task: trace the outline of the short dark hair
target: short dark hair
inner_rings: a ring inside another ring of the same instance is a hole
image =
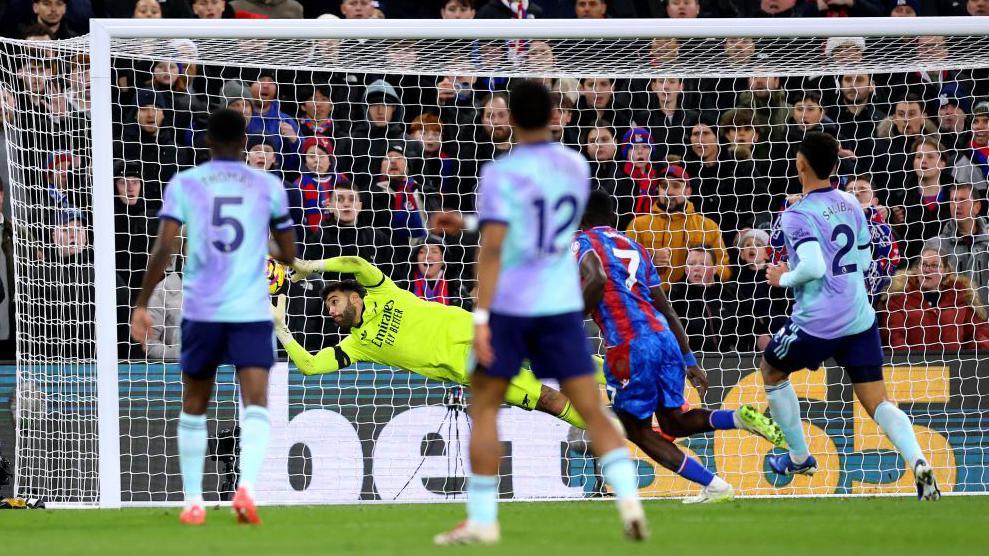
[[[614,208],[614,202],[611,196],[603,190],[597,189],[590,192],[581,222],[584,227],[607,226],[614,225],[617,219]]]
[[[535,130],[545,127],[549,124],[553,108],[552,99],[549,89],[541,81],[528,79],[512,82],[509,95],[509,107],[513,122],[522,130]]]
[[[221,108],[210,114],[207,125],[207,136],[214,144],[221,145],[231,144],[236,142],[243,141],[246,135],[246,121],[241,112],[225,108]]]
[[[805,157],[817,178],[826,179],[830,177],[838,163],[838,155],[839,145],[836,139],[828,133],[814,131],[806,134],[798,147],[797,152]]]
[[[811,101],[819,105],[822,105],[822,96],[819,92],[812,90],[798,90],[793,95],[791,100],[793,104],[804,101]]]
[[[339,292],[344,293],[357,293],[362,299],[366,294],[366,289],[354,279],[345,279],[343,280],[326,282],[320,293],[320,297],[324,302],[330,294]]]
[[[444,0],[442,4],[441,8],[445,8],[449,3],[455,3],[461,6],[466,9],[475,9],[475,0]]]

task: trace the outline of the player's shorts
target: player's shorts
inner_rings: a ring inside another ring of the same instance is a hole
[[[858,334],[831,339],[824,339],[813,336],[800,329],[789,321],[775,334],[763,354],[765,361],[780,371],[791,373],[805,368],[812,370],[818,369],[826,360],[833,358],[838,365],[844,368],[852,383],[863,383],[883,380],[883,353],[878,324],[874,323],[872,327]]]
[[[609,348],[606,355],[606,375],[614,409],[631,415],[640,420],[649,419],[660,408],[681,408],[685,402],[684,397],[686,366],[679,344],[671,331],[663,331],[641,336],[622,345]]]
[[[238,323],[193,321],[184,318],[181,325],[181,349],[180,362],[183,373],[195,378],[210,378],[215,375],[217,367],[222,364],[231,364],[237,368],[254,367],[269,369],[274,365],[273,323],[269,321]]]
[[[529,361],[532,372],[539,378],[551,378],[561,381],[585,375],[593,375],[595,370],[588,339],[584,329],[583,317],[580,312],[532,317],[511,316],[492,313],[490,319],[491,341],[495,359],[491,366],[484,369],[486,375],[510,379],[517,375],[525,360]]]

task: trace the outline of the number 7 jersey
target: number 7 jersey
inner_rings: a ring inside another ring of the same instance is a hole
[[[188,320],[207,322],[254,322],[270,320],[268,288],[265,272],[269,233],[271,226],[280,231],[291,228],[292,222],[288,214],[287,197],[281,182],[273,176],[254,169],[239,161],[213,160],[175,175],[166,187],[160,218],[173,220],[186,226],[186,255],[183,279],[183,317]]]
[[[663,315],[654,308],[650,289],[661,286],[661,279],[647,252],[642,246],[611,227],[603,226],[583,231],[577,234],[572,246],[578,264],[592,250],[601,260],[606,279],[602,300],[591,315],[600,329],[607,348],[620,346],[636,338],[668,329],[668,323]]]
[[[856,198],[840,190],[829,188],[822,188],[808,193],[804,198],[784,211],[780,221],[791,269],[800,263],[797,248],[803,243],[812,241],[819,243],[825,264],[825,275],[795,288],[795,303],[791,317],[792,322],[806,333],[819,338],[831,339],[858,334],[870,328],[876,321],[875,311],[869,302],[864,273],[871,262],[871,235],[863,212]]]

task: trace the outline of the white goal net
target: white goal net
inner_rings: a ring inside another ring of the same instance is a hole
[[[985,61],[989,35],[934,34],[934,20],[918,20],[910,33],[848,38],[837,21],[831,33],[791,37],[785,28],[752,38],[662,37],[664,27],[625,38],[533,38],[532,34],[481,39],[291,38],[292,32],[253,24],[245,38],[111,38],[110,78],[92,77],[100,63],[86,38],[54,42],[0,41],[0,105],[11,172],[17,307],[16,493],[64,504],[113,505],[119,480],[119,503],[160,505],[182,499],[175,434],[182,399],[178,359],[183,256],[177,256],[151,302],[156,334],[146,352],[130,341],[127,324],[154,239],[163,190],[174,173],[208,159],[203,124],[212,110],[231,106],[249,117],[246,162],[282,179],[288,192],[300,253],[306,260],[356,254],[379,266],[402,287],[425,299],[471,309],[476,234],[435,234],[428,225],[435,211],[459,211],[471,220],[479,169],[513,147],[505,94],[513,78],[540,77],[555,91],[554,137],[589,158],[596,187],[613,194],[619,213],[615,226],[648,249],[712,383],[704,400],[688,391],[689,404],[712,409],[764,404],[758,354],[789,312],[787,293],[765,284],[765,264],[786,258],[776,227],[779,212],[801,192],[793,165],[796,146],[807,131],[823,130],[840,139],[841,160],[834,186],[856,194],[871,223],[874,261],[866,275],[887,350],[886,376],[891,396],[909,415],[946,491],[987,491],[989,240],[989,65]],[[439,501],[463,496],[469,429],[462,388],[379,365],[362,364],[330,374],[307,378],[283,362],[271,374],[272,443],[260,487],[265,502]],[[846,377],[829,362],[823,369],[794,374],[810,447],[822,469],[813,478],[776,476],[765,463],[769,442],[733,431],[699,435],[677,443],[746,495],[909,493],[915,487],[902,461],[853,397]],[[501,485],[503,497],[529,499],[599,496],[604,488],[582,432],[544,413],[505,409],[500,426],[507,445]],[[211,446],[205,488],[208,500],[227,499],[237,472],[237,393],[232,369],[221,368],[209,423]],[[333,345],[343,337],[322,308],[319,278],[288,286],[290,329],[310,353]],[[636,451],[644,496],[678,496],[692,491],[691,485]]]

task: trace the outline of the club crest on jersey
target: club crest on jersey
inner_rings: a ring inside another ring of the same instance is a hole
[[[570,247],[572,254],[576,255],[579,253],[580,249],[580,245],[579,241],[576,240],[571,243],[571,247]]]

